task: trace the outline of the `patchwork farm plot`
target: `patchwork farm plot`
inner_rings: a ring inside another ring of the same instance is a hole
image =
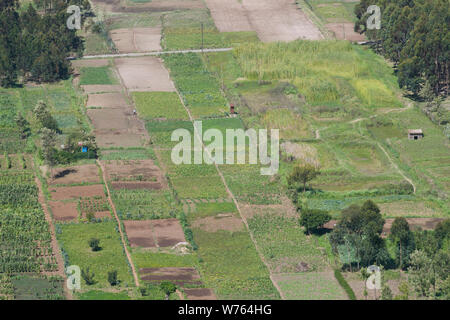
[[[116,29],[111,31],[110,34],[112,40],[115,46],[120,53],[129,53],[157,51],[161,51],[162,49],[160,44],[161,38],[161,28],[132,28],[128,29]]]
[[[403,99],[396,78],[387,62],[368,48],[350,43],[365,40],[353,30],[355,1],[259,0],[91,0],[95,16],[91,27],[81,31],[87,38],[85,54],[122,54],[117,56],[73,60],[74,78],[51,84],[30,84],[0,91],[0,299],[62,299],[64,282],[62,266],[77,265],[82,269],[82,289],[71,292],[76,299],[196,300],[201,299],[352,299],[346,280],[359,299],[364,299],[362,281],[355,272],[343,272],[344,280],[336,274],[349,266],[338,249],[336,255],[330,239],[344,208],[374,200],[386,221],[382,234],[389,258],[394,262],[397,250],[390,235],[394,217],[406,217],[411,229],[431,230],[448,216],[449,166],[449,142],[441,130],[408,100]],[[209,129],[280,129],[280,168],[274,176],[261,175],[262,164],[176,165],[172,159],[173,147],[179,142],[170,138],[175,129],[185,129],[194,137],[193,120],[202,120],[203,132]],[[38,100],[44,101],[57,125],[57,141],[52,141],[54,155],[60,155],[65,148],[58,147],[81,132],[95,137],[97,160],[85,158],[57,164],[48,161],[34,110]],[[312,234],[299,224],[302,212],[321,209],[333,216],[324,229]],[[290,176],[295,166],[311,163],[321,174],[299,187],[291,185]],[[228,51],[135,56],[144,52],[233,47]],[[386,278],[397,295],[403,272],[388,270]],[[177,292],[166,296],[159,284],[169,281],[177,286]],[[418,128],[424,131],[423,140],[408,140],[407,131]],[[230,115],[232,104],[237,114]]]
[[[125,86],[130,91],[173,92],[175,89],[167,71],[159,58],[153,57],[142,57],[138,58],[117,58],[114,62]]]
[[[220,31],[256,31],[260,40],[265,42],[284,41],[291,41],[301,39],[317,40],[323,38],[319,30],[297,6],[294,0],[281,0],[276,2],[269,0],[255,1],[257,0],[245,0],[241,1],[235,0],[228,1],[208,0],[206,3],[210,9],[215,22]],[[237,25],[231,25],[233,21],[237,21]]]
[[[334,1],[323,0],[315,1],[309,1],[305,0],[304,3],[311,8],[313,12],[318,18],[322,26],[333,34],[335,38],[341,40],[360,41],[364,41],[366,40],[365,36],[354,31],[354,24],[355,20],[354,10],[355,6],[359,1],[338,0]]]
[[[129,221],[125,220],[124,224],[131,247],[137,247],[149,248],[154,247],[173,247],[179,243],[186,242],[183,230],[177,219],[159,219],[157,220],[135,221]]]

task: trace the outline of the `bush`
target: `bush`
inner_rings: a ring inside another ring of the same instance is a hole
[[[95,284],[95,280],[94,279],[95,274],[93,271],[91,274],[89,267],[86,267],[88,268],[82,270],[81,275],[84,280],[85,281],[87,285],[91,285]]]
[[[119,282],[117,278],[117,270],[113,270],[113,271],[108,272],[108,281],[112,287],[113,286],[114,286],[118,284]]]
[[[100,240],[96,238],[92,238],[88,241],[90,248],[91,246],[92,251],[100,251],[101,249],[100,245],[99,247],[100,241]]]
[[[354,292],[343,276],[339,270],[335,269],[334,272],[335,277],[348,296],[350,300],[357,300]]]
[[[331,217],[326,211],[309,209],[305,209],[301,211],[301,217],[299,221],[300,225],[306,228],[306,231],[310,234],[312,233],[310,232],[315,232],[323,226],[323,225],[331,220]]]
[[[163,291],[166,295],[166,299],[167,301],[170,295],[171,294],[175,292],[177,288],[176,285],[171,282],[165,281],[160,283],[160,287],[161,291]]]

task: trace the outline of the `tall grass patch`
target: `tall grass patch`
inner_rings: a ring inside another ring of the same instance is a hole
[[[266,81],[287,79],[296,85],[301,93],[305,96],[308,103],[314,105],[334,103],[340,105],[345,104],[349,98],[356,98],[361,105],[368,108],[395,107],[402,107],[396,96],[398,87],[395,83],[395,79],[388,65],[377,57],[374,53],[345,41],[296,41],[289,43],[275,43],[271,44],[255,43],[240,46],[234,51],[245,77],[255,80]],[[350,92],[354,96],[347,96]]]

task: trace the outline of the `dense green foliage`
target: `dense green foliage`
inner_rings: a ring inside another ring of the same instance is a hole
[[[16,84],[19,76],[25,81],[29,80],[36,81],[52,81],[67,78],[70,72],[70,63],[66,58],[75,53],[81,54],[83,50],[83,43],[81,38],[76,34],[76,30],[70,30],[65,24],[70,15],[66,12],[68,5],[82,3],[87,9],[90,2],[77,0],[69,1],[55,0],[51,9],[40,15],[31,4],[27,9],[18,13],[18,1],[12,1],[5,4],[0,10],[0,85],[5,86],[12,86]]]
[[[334,272],[335,277],[340,285],[344,289],[350,300],[356,300],[356,297],[354,292],[350,286],[342,275],[340,271],[336,269]]]
[[[364,0],[354,8],[358,20],[355,25],[356,29],[366,33],[369,38],[378,40],[377,50],[397,65],[399,82],[401,87],[405,87],[417,94],[426,80],[430,82],[435,94],[449,94],[449,82],[450,40],[448,27],[450,23],[450,3],[446,0],[434,0],[430,1],[420,0]],[[369,5],[378,5],[381,9],[381,30],[365,30],[366,21],[370,15],[366,12]]]
[[[323,225],[331,220],[331,217],[327,212],[319,210],[309,209],[302,209],[301,212],[300,225],[304,227],[308,233],[314,232],[323,227]]]

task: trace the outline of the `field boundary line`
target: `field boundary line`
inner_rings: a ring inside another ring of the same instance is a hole
[[[43,186],[41,181],[38,176],[39,172],[35,172],[35,182],[38,188],[38,200],[41,205],[46,220],[49,225],[49,230],[51,238],[52,249],[55,255],[57,262],[58,266],[58,270],[56,273],[64,278],[64,282],[67,280],[67,278],[64,265],[64,261],[62,257],[60,248],[58,242],[56,238],[56,233],[54,224],[48,208],[45,195],[43,191]],[[73,297],[65,282],[63,288],[67,299],[72,301]],[[56,272],[41,272],[45,275],[51,275]],[[34,167],[35,171],[41,169]],[[33,160],[33,167],[35,164]]]
[[[229,187],[217,163],[214,163],[216,170],[220,177],[228,194],[233,201],[238,211],[241,218],[245,225],[250,237],[261,260],[264,264],[268,270],[270,279],[272,283],[280,295],[281,299],[286,300],[280,288],[272,276],[273,276],[269,266],[256,242],[252,233],[248,225],[248,223],[244,215],[243,215],[237,200],[232,192]],[[210,151],[206,147],[197,130],[194,125],[194,132],[197,139],[201,142],[203,150],[207,153],[210,158],[212,158]],[[186,110],[189,116],[191,123],[194,124],[194,119],[190,111],[186,106],[180,94],[176,88],[176,92],[183,106]]]
[[[124,53],[113,54],[93,55],[89,55],[76,59],[68,59],[70,60],[91,59],[108,58],[131,57],[154,56],[169,54],[192,53],[201,53],[206,52],[204,53],[215,52],[225,52],[233,50],[232,46],[227,48],[222,48],[200,49],[174,50],[170,51],[160,51],[146,52]]]
[[[108,196],[108,201],[111,206],[113,213],[118,224],[118,229],[121,237],[121,241],[129,263],[132,270],[132,273],[135,281],[135,285],[139,288],[139,279],[136,272],[136,269],[134,265],[132,260],[131,255],[128,250],[128,248],[126,244],[124,233],[122,229],[122,225],[117,213],[115,206],[112,200],[109,187],[106,178],[106,171],[103,165],[100,160],[96,159],[96,161],[100,167],[102,171],[102,175],[107,192]]]
[[[377,142],[378,147],[382,150],[390,162],[391,164],[398,172],[408,183],[412,185],[413,189],[413,193],[416,194],[416,187],[412,180],[405,175],[402,170],[401,171],[395,162],[394,162],[388,153],[385,149],[381,144],[382,143]]]

